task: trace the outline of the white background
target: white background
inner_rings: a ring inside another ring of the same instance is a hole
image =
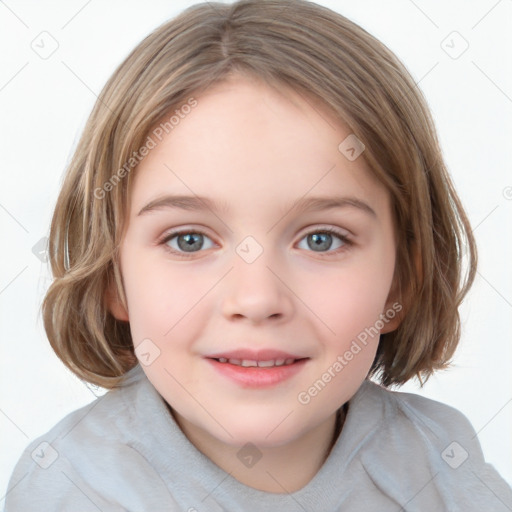
[[[147,33],[194,2],[161,0],[148,2],[83,0],[15,2],[8,0],[0,2],[0,41],[3,60],[0,69],[0,171],[0,220],[3,251],[0,272],[1,353],[0,440],[1,445],[0,498],[2,506],[12,468],[29,441],[46,432],[68,413],[95,399],[93,392],[65,368],[52,351],[43,329],[38,309],[50,280],[49,268],[32,253],[33,246],[48,233],[51,216],[65,168],[97,95],[113,70]],[[464,325],[462,340],[451,370],[435,375],[422,390],[413,381],[402,388],[449,404],[464,412],[476,429],[487,460],[512,484],[512,349],[511,338],[512,282],[511,278],[512,242],[510,223],[512,211],[512,116],[512,2],[508,0],[451,1],[371,0],[358,1],[324,0],[318,2],[342,13],[380,39],[401,58],[425,94],[434,115],[445,159],[467,211],[479,246],[480,264],[476,282],[461,310]],[[46,30],[58,45],[57,51],[44,60],[30,46]],[[463,41],[451,32],[457,31],[470,46],[455,60],[442,49],[452,45],[452,53],[461,49]]]

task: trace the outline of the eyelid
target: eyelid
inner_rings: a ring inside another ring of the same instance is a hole
[[[298,243],[307,236],[314,233],[326,233],[331,234],[339,238],[344,244],[344,248],[326,252],[306,251],[325,257],[333,256],[349,249],[354,243],[352,240],[352,235],[349,231],[339,227],[335,227],[331,225],[313,224],[302,229],[299,235]],[[218,245],[208,233],[206,229],[202,228],[197,228],[190,225],[172,229],[163,234],[157,241],[156,245],[165,245],[165,250],[179,257],[188,258],[192,258],[195,254],[199,254],[206,251],[202,250],[189,253],[185,252],[181,252],[166,246],[167,242],[180,235],[193,233],[202,235],[210,239],[216,245]]]
[[[347,238],[354,236],[350,230],[328,224],[315,223],[317,224],[312,224],[305,227],[300,230],[299,235],[303,237],[314,232],[320,232],[324,231],[331,232],[339,236],[343,236]],[[186,225],[182,227],[171,228],[164,233],[158,240],[157,243],[162,243],[162,241],[170,237],[185,233],[195,233],[205,235],[212,239],[212,236],[207,233],[207,228],[199,227],[195,227],[192,225]]]
[[[331,224],[313,223],[303,228],[299,233],[302,237],[313,232],[320,232],[325,231],[332,232],[340,236],[349,237],[353,235],[348,229],[342,228],[338,226],[335,226]]]
[[[212,236],[207,233],[205,229],[201,228],[197,228],[190,226],[186,226],[179,228],[175,228],[165,232],[156,242],[155,245],[165,245],[169,241],[179,235],[193,233],[202,235],[210,239],[216,245],[217,245]],[[197,254],[195,253],[180,253],[178,254]],[[170,251],[175,253],[175,251],[169,248]],[[197,251],[200,252],[205,252],[203,251]]]

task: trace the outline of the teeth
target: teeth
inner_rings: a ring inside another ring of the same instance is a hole
[[[229,359],[221,357],[217,359],[221,363],[227,363],[239,366],[246,367],[255,367],[270,368],[276,366],[290,365],[296,362],[294,358],[283,359],[269,360],[265,361],[247,360]]]

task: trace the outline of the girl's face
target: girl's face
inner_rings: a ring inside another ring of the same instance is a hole
[[[234,447],[250,441],[260,447],[278,446],[296,440],[332,418],[335,411],[355,394],[374,360],[379,338],[377,331],[386,332],[396,327],[396,305],[390,295],[395,263],[395,247],[390,202],[387,191],[371,176],[349,130],[336,122],[310,100],[291,92],[285,96],[264,85],[237,77],[211,88],[206,94],[196,98],[195,108],[183,109],[178,123],[159,141],[136,169],[127,228],[122,241],[120,261],[127,300],[128,312],[118,304],[110,304],[116,317],[129,321],[138,359],[151,382],[183,423]]]

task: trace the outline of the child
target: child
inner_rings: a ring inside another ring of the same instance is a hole
[[[393,54],[367,32],[337,13],[303,0],[243,0],[231,5],[208,3],[196,5],[150,34],[127,58],[106,85],[90,117],[63,184],[51,226],[50,259],[55,279],[42,305],[45,328],[54,351],[78,377],[111,391],[68,416],[26,448],[12,475],[6,502],[6,512],[35,510],[64,511],[371,511],[512,510],[512,490],[484,458],[474,429],[459,411],[430,399],[387,389],[447,367],[459,340],[458,307],[472,283],[476,269],[476,249],[469,224],[444,165],[429,111],[412,78]],[[467,248],[468,274],[462,276],[461,257]]]

